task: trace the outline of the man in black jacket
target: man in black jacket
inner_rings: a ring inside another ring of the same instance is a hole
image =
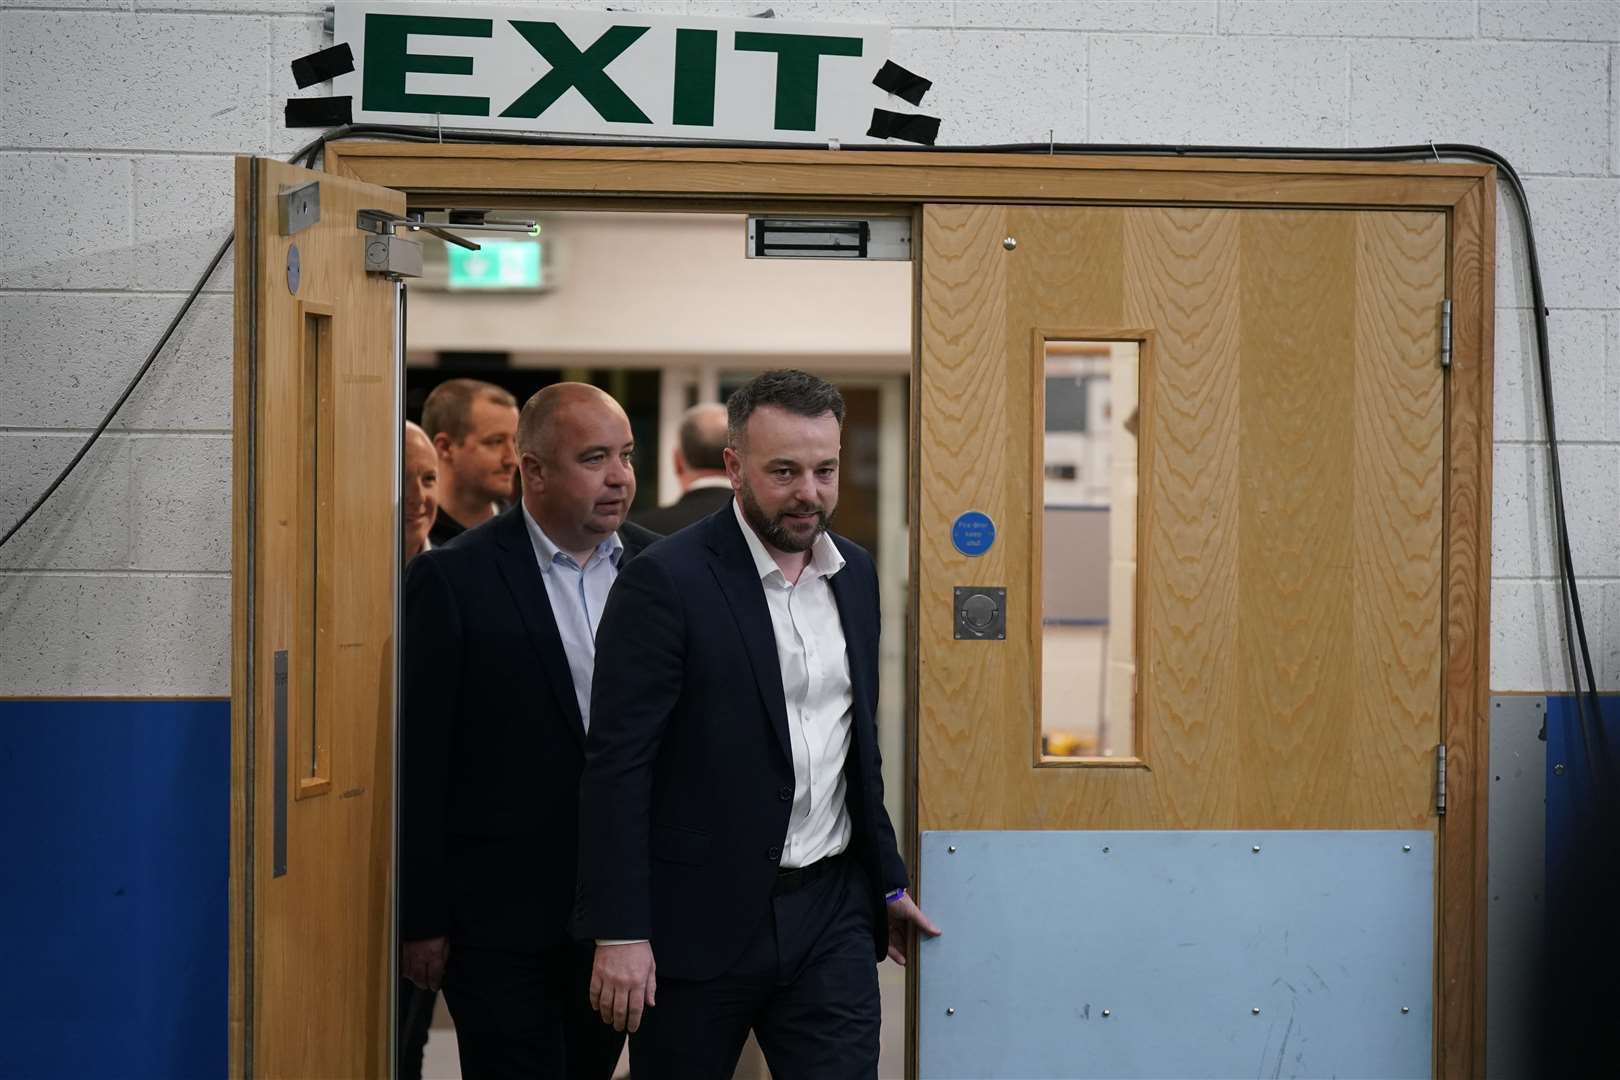
[[[711,402],[694,406],[685,413],[680,424],[673,466],[683,492],[676,503],[637,513],[636,523],[666,537],[731,503],[732,493],[724,462],[724,453],[727,443],[727,413],[724,405]]]
[[[406,577],[402,704],[401,925],[403,975],[422,986],[442,986],[456,1026],[463,1073],[467,1078],[563,1076],[607,1080],[623,1042],[588,1010],[586,997],[591,951],[568,937],[578,835],[578,790],[590,713],[596,626],[614,579],[656,536],[623,520],[635,492],[631,428],[619,405],[595,387],[574,383],[549,386],[527,402],[518,429],[524,497],[516,507],[411,561]]]
[[[876,1077],[881,1007],[875,965],[886,954],[903,964],[913,928],[938,933],[906,894],[907,876],[884,805],[876,727],[879,594],[869,554],[825,529],[836,504],[843,401],[834,386],[801,371],[765,373],[730,397],[727,464],[736,499],[705,520],[658,544],[620,576],[602,620],[581,804],[580,878],[574,932],[597,943],[590,999],[605,1021],[629,1030],[635,1080],[729,1078],[751,1028],[776,1080]]]

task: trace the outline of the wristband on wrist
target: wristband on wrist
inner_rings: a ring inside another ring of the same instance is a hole
[[[908,894],[905,886],[885,894],[885,902],[892,904]]]

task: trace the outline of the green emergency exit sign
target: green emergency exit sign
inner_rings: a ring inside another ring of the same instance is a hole
[[[519,240],[479,240],[480,250],[474,251],[447,244],[449,260],[448,286],[453,290],[508,290],[539,289],[542,285],[542,245],[539,241]]]

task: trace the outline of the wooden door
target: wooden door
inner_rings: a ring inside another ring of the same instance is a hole
[[[389,1075],[392,966],[393,762],[399,417],[398,285],[364,272],[364,234],[356,229],[357,210],[404,211],[401,193],[264,159],[237,159],[234,615],[230,1059],[233,1077],[379,1077]],[[288,219],[278,195],[317,183],[320,220],[306,226]]]
[[[917,830],[1438,830],[1435,793],[1444,668],[1445,373],[1439,358],[1447,273],[1447,216],[1441,212],[1248,208],[995,206],[927,205],[922,216],[919,413]],[[1111,630],[1135,671],[1109,706],[1135,729],[1129,754],[1105,760],[1055,760],[1042,754],[1043,580],[1050,563],[1077,557],[1073,550],[1042,551],[1044,392],[1048,341],[1139,342],[1134,502],[1122,525],[1134,534],[1134,574],[1110,580]],[[957,586],[1005,586],[1006,637],[957,640]],[[953,522],[970,510],[989,516],[998,530],[987,552],[966,555],[953,544]]]

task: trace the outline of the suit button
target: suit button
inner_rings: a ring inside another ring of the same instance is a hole
[[[773,846],[767,850],[767,857],[772,861],[779,861],[782,854],[782,849],[778,846]]]
[[[794,789],[788,786],[784,786],[778,789],[778,799],[785,802],[791,802],[793,798]]]

